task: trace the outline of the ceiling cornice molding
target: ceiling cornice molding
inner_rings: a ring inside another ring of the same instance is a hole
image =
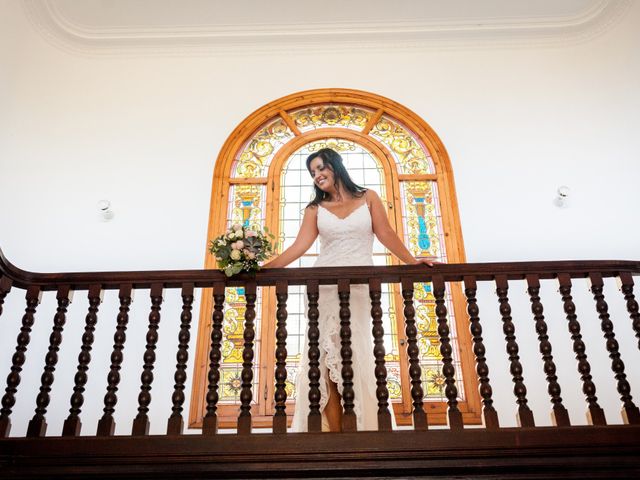
[[[599,0],[583,11],[574,15],[521,18],[485,18],[481,21],[415,21],[319,23],[251,25],[250,31],[246,25],[94,27],[73,22],[60,11],[51,0],[23,0],[24,11],[38,32],[53,45],[68,52],[85,56],[194,55],[210,55],[313,52],[390,51],[424,49],[491,48],[533,47],[537,46],[558,47],[586,42],[607,32],[622,19],[631,6],[631,0]]]

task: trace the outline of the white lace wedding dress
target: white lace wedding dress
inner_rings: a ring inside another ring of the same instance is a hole
[[[357,430],[377,430],[377,409],[375,366],[371,328],[371,306],[368,285],[351,285],[349,302],[351,315],[350,319],[354,398],[354,409],[357,419]],[[321,206],[318,209],[317,220],[320,242],[320,254],[314,266],[360,266],[373,265],[372,253],[373,241],[372,220],[366,201],[344,218],[340,218]],[[339,301],[336,286],[319,286],[318,308],[319,312],[320,382],[321,399],[319,411],[323,412],[328,400],[328,380],[334,382],[342,394],[341,359],[340,352],[341,344],[340,334]],[[308,345],[308,336],[305,335],[304,349],[296,382],[296,405],[291,430],[295,432],[307,432],[307,420],[309,412]],[[323,431],[328,428],[323,414]]]

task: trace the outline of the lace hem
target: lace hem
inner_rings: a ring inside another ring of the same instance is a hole
[[[343,390],[341,370],[342,366],[342,360],[340,352],[341,343],[340,332],[340,325],[337,316],[331,315],[327,317],[328,322],[331,326],[321,340],[319,345],[324,352],[324,362],[329,375],[329,380],[336,384],[341,396],[342,397]],[[329,393],[326,380],[320,382],[320,390],[321,394],[320,407],[320,412],[323,412],[328,402],[329,397]],[[357,396],[354,399],[354,412],[356,416],[358,428],[361,428],[362,418],[360,400]],[[341,398],[341,404],[344,405],[342,398]]]

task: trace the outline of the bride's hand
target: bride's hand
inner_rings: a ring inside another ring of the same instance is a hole
[[[424,264],[430,267],[434,267],[432,266],[443,263],[434,260],[438,257],[429,256],[425,256],[427,257],[415,257],[415,263],[413,264]]]

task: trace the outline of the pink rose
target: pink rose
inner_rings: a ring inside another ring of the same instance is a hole
[[[238,240],[231,245],[232,249],[238,250],[242,250],[244,247],[244,243],[242,240]]]
[[[256,255],[251,251],[247,249],[243,250],[243,251],[246,257],[250,259],[255,259]]]

